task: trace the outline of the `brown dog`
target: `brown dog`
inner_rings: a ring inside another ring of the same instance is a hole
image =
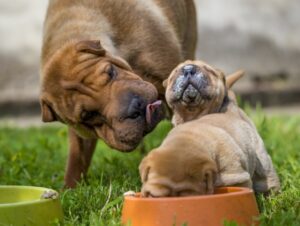
[[[44,33],[41,68],[42,77],[40,98],[41,102],[43,121],[49,122],[58,120],[69,125],[70,152],[65,180],[66,187],[74,187],[81,176],[86,173],[98,138],[102,139],[110,146],[122,151],[129,151],[134,149],[145,135],[153,129],[160,119],[159,112],[160,102],[155,101],[165,93],[161,83],[179,62],[185,59],[194,57],[196,38],[196,19],[193,0],[124,0],[120,1],[110,0],[103,1],[95,0],[50,0],[44,28]]]
[[[179,196],[212,193],[214,186],[243,186],[251,188],[258,192],[266,193],[272,190],[279,191],[280,185],[278,177],[273,167],[272,162],[264,147],[263,142],[256,130],[255,126],[241,109],[237,105],[233,92],[228,89],[244,74],[241,70],[225,78],[223,73],[200,61],[187,61],[174,69],[167,81],[163,82],[166,86],[166,98],[169,105],[174,110],[173,122],[175,126],[170,132],[159,148],[150,152],[140,165],[140,173],[143,184],[142,191],[143,196]]]

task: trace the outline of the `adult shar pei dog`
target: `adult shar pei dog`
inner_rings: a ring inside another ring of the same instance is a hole
[[[44,29],[41,62],[41,87],[40,100],[42,112],[42,120],[46,122],[59,121],[69,126],[69,154],[65,177],[65,187],[74,187],[81,177],[85,175],[89,166],[98,139],[102,139],[110,146],[121,151],[129,151],[134,149],[140,142],[145,134],[151,131],[160,119],[160,104],[157,100],[164,96],[163,80],[167,78],[174,67],[185,59],[193,59],[197,37],[195,8],[192,0],[124,0],[120,1],[112,0],[50,0],[44,25]]]

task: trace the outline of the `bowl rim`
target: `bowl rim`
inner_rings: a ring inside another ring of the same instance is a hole
[[[52,202],[58,199],[58,198],[54,199],[36,199],[28,201],[24,201],[9,203],[0,203],[0,210],[1,208],[14,207],[19,207],[23,206],[40,204],[45,203]],[[35,190],[43,192],[46,191],[52,191],[57,193],[58,195],[59,193],[53,189],[49,188],[42,187],[36,186],[17,185],[16,185],[0,185],[0,193],[2,189],[12,189],[25,190],[23,189],[30,190]]]
[[[164,201],[162,202],[169,201],[187,201],[200,200],[213,199],[217,199],[229,197],[237,197],[243,195],[253,194],[253,189],[248,188],[244,187],[235,187],[226,186],[222,187],[219,187],[215,189],[218,190],[231,190],[231,192],[218,194],[202,195],[193,196],[181,197],[160,197],[156,198],[152,197],[140,197],[141,192],[136,193],[135,196],[124,196],[124,199],[129,201],[133,201],[154,202],[159,202]]]

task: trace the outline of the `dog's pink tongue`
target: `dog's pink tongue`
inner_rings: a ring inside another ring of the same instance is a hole
[[[161,107],[162,101],[160,100],[158,100],[152,103],[147,105],[146,110],[146,118],[147,124],[151,124],[152,118],[153,113],[159,108]]]

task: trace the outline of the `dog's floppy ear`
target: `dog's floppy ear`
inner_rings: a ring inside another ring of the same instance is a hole
[[[245,74],[245,71],[241,70],[240,70],[236,72],[227,76],[226,79],[226,85],[227,89],[231,88],[235,83],[238,80]]]
[[[93,54],[101,56],[104,56],[106,52],[101,45],[100,41],[98,40],[85,40],[77,43],[75,47],[78,52],[84,52]]]
[[[146,156],[142,161],[139,166],[139,171],[142,183],[143,183],[147,182],[148,178],[148,175],[150,171],[150,166],[148,164],[148,160]]]
[[[204,170],[204,176],[203,174],[204,181],[206,185],[205,190],[206,194],[212,194],[214,193],[214,189],[215,185],[214,187],[216,180],[216,176],[217,172],[216,168],[211,166],[212,167],[208,167],[210,168]]]
[[[41,100],[40,105],[41,105],[42,121],[45,122],[50,122],[57,121],[56,115],[55,114],[52,108],[43,100]]]
[[[186,168],[186,174],[191,178],[193,178],[199,181],[203,182],[204,188],[203,186],[203,191],[207,194],[212,194],[214,191],[214,185],[216,178],[217,167],[215,162],[208,158],[204,155],[203,154],[199,154],[195,156],[190,156],[193,157],[189,160],[189,164]]]

